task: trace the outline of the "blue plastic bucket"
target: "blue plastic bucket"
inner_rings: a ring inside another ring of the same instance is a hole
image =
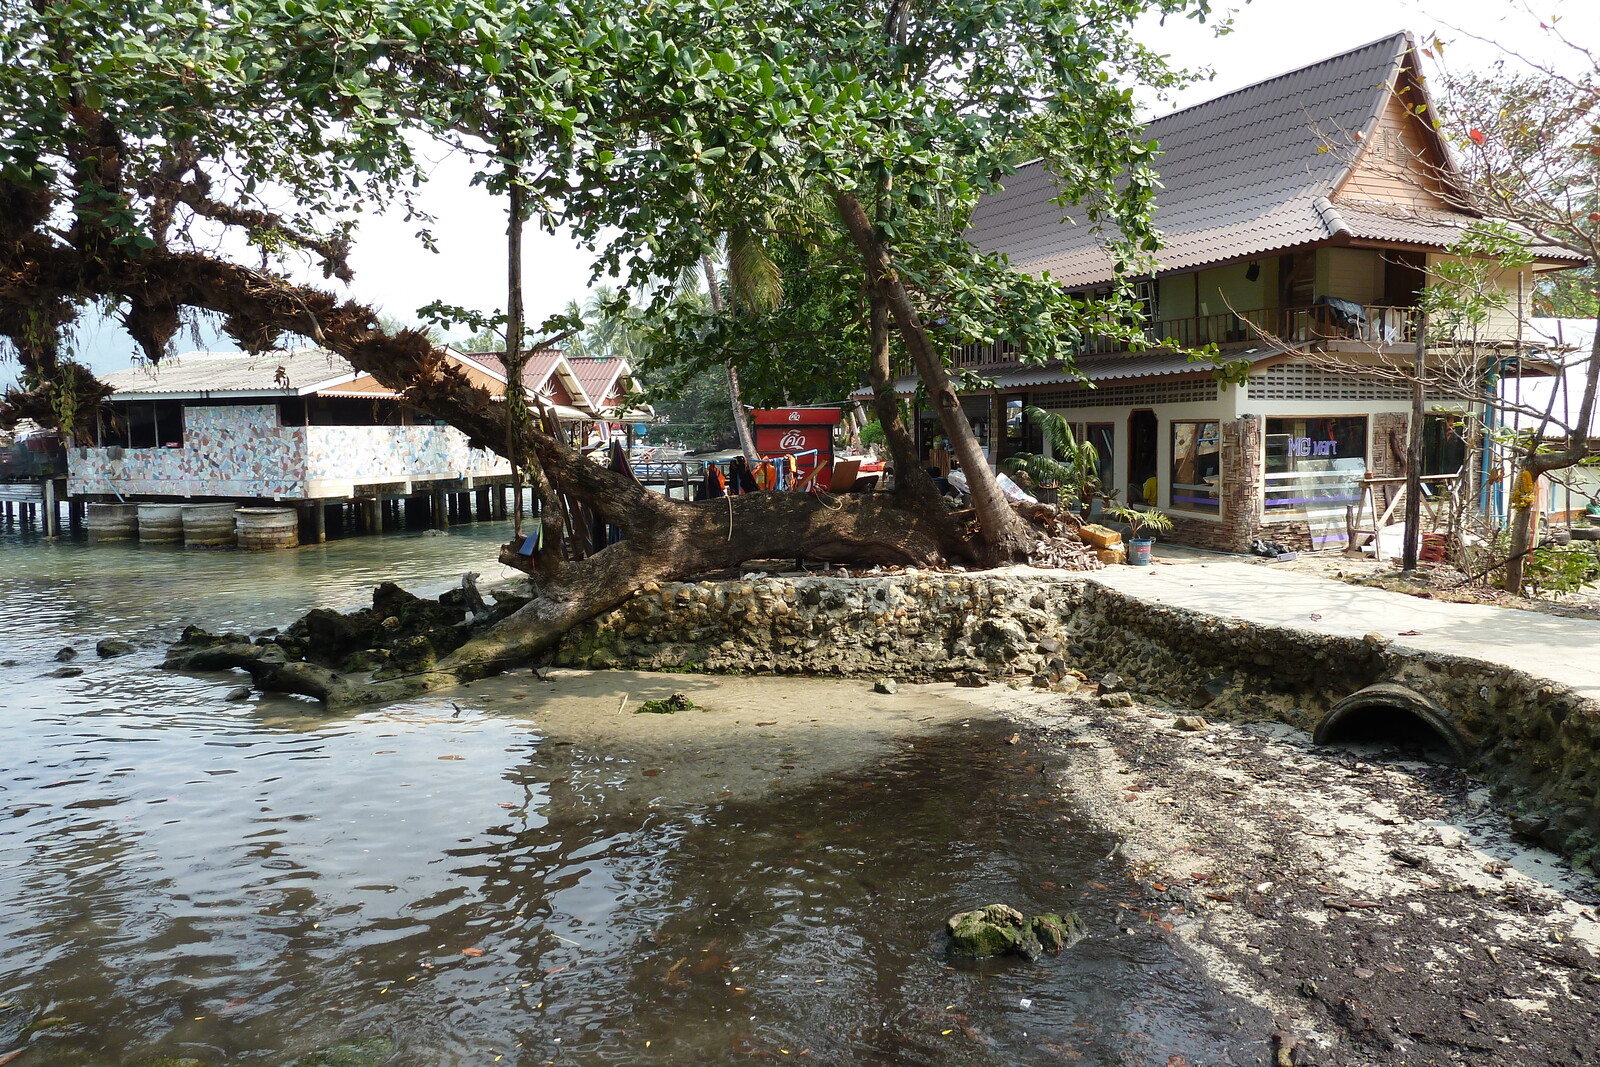
[[[1131,566],[1151,566],[1152,539],[1133,539],[1128,542],[1128,561]]]

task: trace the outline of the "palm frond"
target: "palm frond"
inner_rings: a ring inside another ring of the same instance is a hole
[[[757,312],[771,311],[782,303],[783,291],[781,271],[767,252],[757,232],[753,228],[741,227],[728,232],[726,239],[726,265],[725,276],[730,290],[739,306]]]

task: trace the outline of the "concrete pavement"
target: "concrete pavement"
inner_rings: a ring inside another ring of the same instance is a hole
[[[1338,636],[1382,635],[1397,646],[1472,658],[1520,670],[1571,687],[1588,698],[1600,700],[1600,622],[1490,606],[1442,602],[1278,569],[1272,566],[1222,557],[1194,560],[1160,563],[1147,567],[1112,566],[1085,576],[1093,583],[1153,602],[1263,625],[1289,627]]]

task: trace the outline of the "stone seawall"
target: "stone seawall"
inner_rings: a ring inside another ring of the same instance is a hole
[[[1340,702],[1378,683],[1402,686],[1428,705],[1530,834],[1581,863],[1600,862],[1600,706],[1553,683],[1496,664],[1405,649],[1375,634],[1356,639],[1248,623],[1140,601],[1075,573],[1015,570],[966,574],[917,572],[853,579],[819,577],[668,584],[649,587],[615,610],[571,632],[556,659],[562,666],[723,673],[781,673],[908,681],[949,680],[975,673],[995,682],[1078,684],[1072,670],[1096,677],[1115,672],[1134,691],[1223,717],[1278,720],[1313,731]]]

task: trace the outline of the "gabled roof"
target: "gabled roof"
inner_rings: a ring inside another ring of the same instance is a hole
[[[342,357],[321,349],[307,348],[253,354],[234,352],[194,352],[167,357],[158,364],[144,364],[102,376],[102,381],[113,389],[109,400],[172,398],[243,397],[285,397],[304,396],[353,382],[362,376]]]
[[[546,395],[550,393],[553,380],[559,380],[575,407],[591,412],[595,409],[585,386],[562,351],[558,349],[548,348],[536,350],[529,354],[523,368],[523,383],[526,390]],[[464,358],[474,361],[496,374],[503,381],[507,380],[503,352],[479,352],[464,354]]]
[[[581,382],[586,393],[596,406],[594,410],[598,411],[605,407],[607,400],[620,384],[623,392],[627,392],[632,383],[632,366],[625,358],[609,356],[568,356],[568,362]]]
[[[1305,245],[1354,238],[1440,248],[1452,242],[1473,216],[1436,207],[1339,201],[1339,192],[1359,165],[1397,89],[1405,103],[1431,114],[1410,35],[1401,31],[1342,54],[1152,121],[1145,133],[1159,142],[1156,224],[1164,239],[1158,274],[1180,272]],[[976,208],[967,237],[982,249],[1007,253],[1014,267],[1033,273],[1047,272],[1068,288],[1109,282],[1113,266],[1083,211],[1049,203],[1057,191],[1053,175],[1040,162],[1024,166],[999,193],[984,198]],[[1430,123],[1405,115],[1431,159],[1429,181],[1448,185],[1456,174],[1449,152]]]

